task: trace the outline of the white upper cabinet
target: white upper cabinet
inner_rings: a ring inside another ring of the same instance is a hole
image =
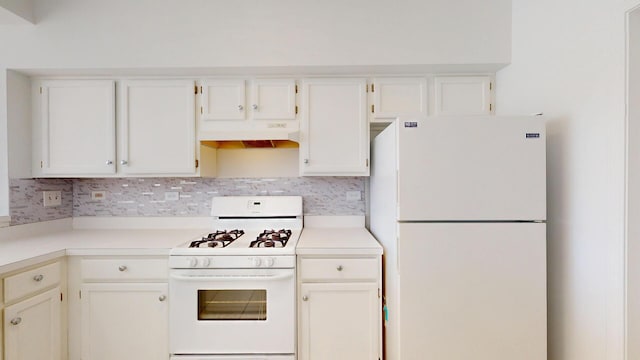
[[[169,174],[176,175],[192,175],[196,172],[195,155],[195,105],[194,80],[134,80],[123,82],[121,92],[121,111],[119,131],[120,156],[119,165],[122,173],[129,175]]]
[[[373,121],[380,119],[394,119],[399,116],[418,117],[423,117],[427,116],[428,103],[427,92],[427,83],[426,78],[422,77],[402,78],[398,76],[393,78],[376,78],[371,85],[372,103],[370,109]]]
[[[493,88],[492,79],[488,76],[441,76],[434,79],[435,89],[435,115],[488,115],[493,113],[492,96]]]
[[[262,120],[293,120],[296,116],[296,104],[295,99],[296,87],[295,80],[291,79],[257,79],[253,81],[251,88],[252,90],[252,100],[250,108],[253,119]]]
[[[366,87],[366,79],[360,78],[318,78],[303,80],[302,93],[302,119],[300,133],[300,169],[301,175],[344,176],[369,176],[369,171],[368,157],[369,153],[369,133],[366,109],[367,104]]]
[[[115,95],[114,80],[52,80],[41,82],[36,88],[36,96],[39,96],[40,116],[39,121],[34,122],[35,142],[38,146],[34,148],[34,174],[46,177],[77,174],[100,175],[114,174],[116,170],[115,109]]]
[[[246,95],[245,80],[229,79],[217,79],[215,80],[203,80],[201,83],[201,93],[202,97],[201,110],[201,118],[204,120],[244,120],[246,116],[246,108],[245,99]]]

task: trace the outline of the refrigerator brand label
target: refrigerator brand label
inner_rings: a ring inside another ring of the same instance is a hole
[[[526,138],[539,138],[540,136],[540,134],[538,133],[526,133]]]
[[[418,127],[418,123],[416,122],[404,122],[404,127],[407,128],[416,128]]]

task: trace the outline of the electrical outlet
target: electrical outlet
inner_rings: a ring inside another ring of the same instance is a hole
[[[43,191],[43,206],[46,207],[58,206],[61,205],[61,191]]]
[[[357,201],[361,200],[361,192],[359,191],[347,191],[346,194],[346,200],[349,201]]]

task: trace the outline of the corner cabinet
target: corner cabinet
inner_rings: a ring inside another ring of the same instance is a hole
[[[312,78],[302,80],[302,119],[300,129],[300,174],[304,176],[316,175],[321,176],[369,176],[369,131],[366,108],[367,104],[367,81],[363,78]]]
[[[4,301],[6,305],[4,312],[4,360],[20,360],[27,359],[50,360],[59,360],[64,358],[65,348],[62,343],[67,339],[62,335],[64,331],[63,312],[63,266],[60,261],[10,275],[4,278]]]
[[[121,101],[119,163],[122,173],[128,175],[154,175],[158,174],[175,175],[192,175],[196,173],[195,136],[195,82],[190,80],[136,80],[122,82]]]
[[[34,91],[39,100],[34,102],[40,116],[34,123],[34,174],[40,174],[44,177],[81,174],[94,175],[110,175],[116,173],[115,104],[115,82],[111,80],[52,80],[41,82]]]

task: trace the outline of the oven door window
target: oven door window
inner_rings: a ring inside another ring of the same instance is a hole
[[[267,297],[266,290],[262,289],[257,290],[198,290],[198,320],[207,321],[231,321],[235,320],[256,321],[266,321],[267,317]]]

